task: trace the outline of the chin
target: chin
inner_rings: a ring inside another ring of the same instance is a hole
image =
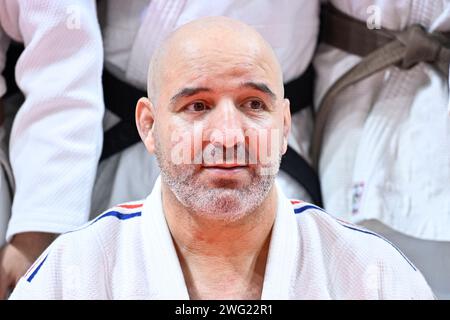
[[[192,204],[192,209],[200,216],[209,218],[213,220],[217,220],[229,222],[233,222],[241,219],[249,214],[254,209],[244,199],[236,190],[229,190],[221,188],[216,188],[218,189],[209,190],[209,194],[199,198],[207,201],[198,201]]]

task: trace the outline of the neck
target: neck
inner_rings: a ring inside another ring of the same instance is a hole
[[[192,298],[259,298],[261,293],[270,239],[271,230],[275,220],[277,203],[277,195],[274,186],[270,191],[268,196],[258,208],[241,219],[232,223],[214,219],[192,212],[181,204],[167,186],[163,182],[162,189],[163,207],[167,222],[174,241],[188,289]]]

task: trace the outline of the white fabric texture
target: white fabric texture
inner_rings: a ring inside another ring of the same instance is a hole
[[[363,220],[362,225],[367,228],[376,232],[396,245],[422,273],[427,282],[431,288],[437,299],[441,299],[450,300],[450,273],[447,271],[450,270],[450,243],[441,241],[425,240],[411,237],[394,230],[383,224],[378,220]]]
[[[60,236],[41,256],[19,282],[10,298],[15,299],[189,299],[188,293],[178,258],[163,211],[161,197],[161,182],[158,178],[151,194],[143,201],[115,207],[100,216],[96,220],[77,230]],[[306,203],[293,203],[284,196],[281,189],[277,187],[278,201],[277,212],[272,233],[262,291],[262,299],[434,299],[433,294],[419,271],[392,245],[371,232],[340,222],[316,207]]]
[[[105,53],[105,60],[108,66],[126,76],[120,77],[125,81],[145,90],[147,86],[147,70],[152,53],[171,32],[182,25],[198,18],[209,16],[227,16],[241,21],[253,27],[271,44],[281,64],[285,83],[292,80],[301,74],[308,66],[315,48],[319,22],[319,1],[301,1],[283,0],[274,2],[270,0],[256,0],[248,1],[228,0],[201,2],[194,0],[178,0],[174,1],[158,0],[134,0],[130,1],[114,0],[108,0],[106,4],[105,21],[102,25]]]
[[[401,70],[393,66],[352,86],[341,93],[336,100],[325,131],[319,167],[324,204],[324,208],[356,224],[369,219],[376,219],[399,232],[422,239],[442,241],[450,241],[450,155],[450,115],[448,109],[449,94],[448,79],[429,64],[421,63],[408,70]],[[397,30],[419,23],[431,31],[450,31],[450,1],[405,0],[393,1],[387,0],[365,1],[332,0],[333,5],[342,11],[364,22],[378,10],[382,27]],[[319,102],[329,88],[337,79],[358,62],[360,58],[326,45],[320,45],[314,64],[317,72],[315,101]]]
[[[184,24],[197,18],[208,16],[226,16],[240,20],[255,28],[273,47],[282,68],[284,81],[288,82],[302,74],[310,63],[316,45],[319,23],[319,1],[284,1],[256,0],[250,1],[228,0],[201,2],[190,0],[167,1],[163,0],[134,0],[130,1],[107,0],[102,26],[105,54],[105,67],[118,78],[146,91],[148,63],[154,50],[169,33]],[[105,161],[99,167],[97,180],[94,190],[92,209],[94,214],[118,203],[143,198],[147,195],[159,173],[159,169],[155,159],[149,158],[143,145],[138,144]],[[311,134],[313,120],[309,110],[304,110],[292,116],[292,128],[289,138],[289,145],[309,162],[308,141]],[[295,180],[282,171],[277,178],[286,194],[310,201],[310,196]],[[134,108],[134,105],[125,107]]]
[[[88,221],[90,209],[90,201],[98,159],[100,154],[102,138],[103,96],[101,84],[101,75],[103,63],[103,54],[100,30],[96,15],[95,0],[80,0],[75,3],[69,0],[55,1],[12,1],[0,0],[0,27],[8,37],[24,44],[25,48],[16,65],[16,81],[26,98],[14,120],[10,141],[10,160],[15,179],[16,187],[12,207],[12,214],[7,233],[8,241],[16,233],[34,231],[62,233]],[[0,50],[0,67],[4,59],[5,52]],[[0,42],[7,41],[0,31]]]

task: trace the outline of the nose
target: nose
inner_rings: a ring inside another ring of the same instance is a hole
[[[240,144],[244,144],[245,140],[244,133],[244,121],[242,114],[231,99],[222,99],[215,107],[211,113],[208,126],[209,128],[209,142],[218,147],[230,148]]]

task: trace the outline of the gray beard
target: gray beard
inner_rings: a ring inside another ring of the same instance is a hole
[[[263,175],[253,172],[251,184],[243,188],[229,188],[225,187],[207,188],[196,178],[196,165],[174,165],[168,157],[163,153],[158,139],[156,137],[155,152],[161,172],[162,179],[172,192],[180,203],[187,209],[197,215],[207,218],[231,223],[240,220],[258,208],[267,197],[273,185],[277,173],[279,169],[281,158],[281,153],[276,162],[271,164],[273,174],[267,175]]]

